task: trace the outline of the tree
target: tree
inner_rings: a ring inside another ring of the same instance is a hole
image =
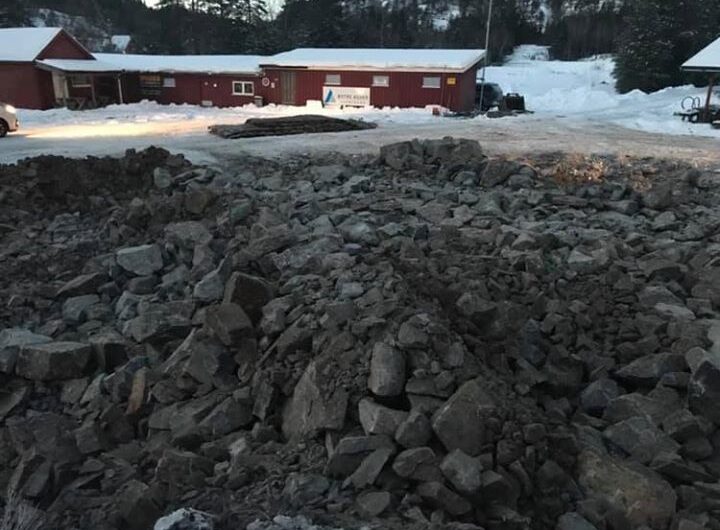
[[[22,26],[27,23],[27,15],[23,4],[23,0],[3,0],[0,6],[0,27],[13,27]]]
[[[669,86],[679,79],[678,66],[675,56],[675,42],[680,32],[679,11],[681,0],[631,0],[625,20],[626,27],[621,36],[617,55],[615,72],[618,90],[623,93],[636,89],[650,92]]]

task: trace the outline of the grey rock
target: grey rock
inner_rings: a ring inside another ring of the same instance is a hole
[[[412,410],[403,422],[398,427],[395,433],[395,440],[403,447],[408,448],[421,447],[427,445],[432,436],[432,427],[430,421],[426,415],[416,410]]]
[[[439,482],[427,482],[418,486],[417,492],[424,500],[437,508],[443,509],[450,514],[456,516],[464,515],[472,510],[472,505],[466,500]]]
[[[64,284],[57,292],[57,296],[61,298],[66,297],[72,297],[90,294],[95,294],[100,287],[108,281],[107,275],[103,273],[90,273],[78,276]]]
[[[578,483],[588,494],[596,496],[625,516],[633,529],[646,525],[655,528],[666,528],[675,514],[677,497],[672,487],[656,473],[637,463],[625,462],[593,450],[588,449],[581,452],[578,458]]]
[[[583,410],[589,414],[597,416],[601,416],[611,401],[619,396],[624,392],[614,380],[607,378],[603,378],[594,381],[583,390],[580,396],[580,403]]]
[[[226,347],[239,343],[242,339],[254,338],[255,332],[252,323],[247,315],[239,305],[232,303],[210,306],[206,309],[205,320],[206,324]]]
[[[126,525],[124,527],[130,530],[146,530],[152,527],[157,520],[161,516],[161,512],[154,494],[149,485],[134,479],[127,482],[118,494],[120,510],[120,516]]]
[[[92,306],[100,302],[100,297],[94,294],[91,294],[68,298],[63,304],[62,309],[63,319],[67,322],[74,324],[80,323],[85,320],[87,310]]]
[[[140,246],[121,249],[116,252],[116,258],[117,262],[124,270],[137,276],[147,276],[159,271],[163,268],[163,261],[161,249],[157,244],[149,244]]]
[[[19,328],[10,328],[0,331],[0,373],[10,374],[14,373],[16,363],[18,354],[21,347],[28,345],[50,343],[52,339],[44,335],[37,334],[25,329]]]
[[[468,495],[473,495],[479,491],[482,485],[482,466],[478,459],[471,457],[460,450],[454,450],[445,457],[440,465],[440,468],[446,478],[458,492]]]
[[[352,475],[348,478],[348,482],[352,484],[357,489],[361,489],[373,485],[390,458],[394,453],[394,449],[383,447],[377,449],[366,457]]]
[[[341,430],[344,424],[348,400],[348,394],[343,388],[335,388],[335,382],[330,374],[323,374],[316,362],[311,362],[308,366],[294,390],[292,397],[287,403],[283,411],[282,430],[287,439],[300,438],[324,429]]]
[[[172,338],[180,338],[186,336],[191,327],[191,323],[188,318],[181,314],[177,314],[166,308],[158,307],[150,310],[128,321],[123,328],[123,334],[133,339],[139,343],[166,340]]]
[[[663,353],[651,354],[639,358],[617,371],[616,376],[622,380],[635,385],[640,385],[655,386],[664,374],[671,372],[682,372],[688,369],[684,356],[679,354],[666,352]]]
[[[720,424],[720,408],[717,403],[720,403],[720,366],[709,360],[704,360],[699,365],[691,377],[688,389],[688,399],[691,410],[696,414],[716,424]]]
[[[153,530],[214,530],[215,526],[214,519],[210,514],[193,509],[183,508],[171,513],[159,519],[155,524]]]
[[[125,363],[128,359],[128,344],[125,338],[113,329],[104,329],[89,338],[89,342],[93,349],[94,355],[99,368],[105,372],[110,372],[116,367]]]
[[[49,343],[30,345],[22,347],[18,356],[16,366],[16,372],[18,376],[37,381],[47,381],[79,378],[87,373],[92,351],[90,345],[72,342],[53,342]]]
[[[375,395],[384,397],[400,395],[404,388],[406,377],[406,368],[405,357],[400,351],[385,343],[377,343],[373,349],[370,366],[370,374],[368,380],[368,387]]]
[[[642,463],[648,463],[658,454],[664,452],[673,453],[679,449],[680,445],[662,431],[646,416],[641,416],[628,419],[617,423],[607,428],[603,434],[605,438],[628,453],[630,457]]]
[[[275,296],[273,287],[263,279],[237,272],[232,274],[226,284],[223,299],[224,303],[236,303],[241,307],[254,323],[258,323],[262,317],[262,308],[274,298]]]
[[[169,170],[162,167],[158,167],[153,170],[153,182],[155,187],[161,190],[164,190],[168,188],[172,185],[172,176]]]
[[[296,508],[300,508],[304,507],[313,501],[324,496],[330,487],[330,482],[324,477],[320,475],[312,474],[291,473],[288,477],[284,488],[282,494],[292,507]]]
[[[414,476],[418,468],[426,464],[431,464],[435,462],[436,456],[433,450],[429,447],[419,447],[405,450],[398,454],[393,463],[392,468],[398,476],[405,478],[410,478]]]
[[[407,418],[408,414],[406,411],[395,410],[378,404],[369,399],[365,398],[360,401],[358,405],[359,416],[360,422],[366,434],[386,435],[393,436],[402,422]]]
[[[597,530],[597,528],[581,515],[576,512],[570,512],[562,515],[558,520],[556,530]]]
[[[357,501],[358,508],[361,514],[366,517],[376,517],[386,511],[390,505],[392,498],[390,493],[385,491],[379,492],[365,492],[358,496]]]
[[[433,430],[448,451],[459,449],[471,456],[478,456],[485,442],[486,422],[491,415],[495,412],[496,404],[490,395],[484,391],[479,380],[473,380],[465,383],[458,390],[434,415],[432,421]]]

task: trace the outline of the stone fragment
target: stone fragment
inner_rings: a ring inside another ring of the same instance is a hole
[[[208,307],[206,310],[205,321],[207,325],[226,346],[231,346],[238,343],[243,339],[255,337],[255,332],[252,323],[247,315],[239,305],[231,303]]]
[[[408,412],[391,409],[378,404],[367,398],[361,400],[358,406],[360,422],[366,434],[386,435],[393,436],[402,422],[407,418]]]
[[[448,451],[459,449],[471,456],[479,456],[485,441],[486,422],[495,411],[496,407],[495,403],[491,396],[484,391],[479,380],[472,380],[463,384],[451,398],[433,415],[432,422],[433,430]]]
[[[86,318],[86,311],[91,307],[100,302],[100,297],[94,294],[93,294],[67,298],[63,304],[62,309],[62,315],[64,320],[69,323],[74,324],[82,323]]]
[[[57,292],[57,297],[61,298],[68,297],[73,297],[97,293],[98,289],[108,281],[107,275],[103,273],[91,273],[78,276],[64,284]]]
[[[691,410],[696,414],[720,426],[720,408],[717,403],[720,403],[720,366],[710,360],[703,360],[692,375],[688,389],[688,399]]]
[[[583,390],[580,396],[580,403],[583,410],[589,414],[597,416],[601,416],[611,401],[621,395],[624,392],[614,380],[607,378],[603,378],[594,381]]]
[[[446,478],[458,492],[467,495],[473,495],[479,491],[482,485],[482,466],[478,459],[469,456],[458,449],[456,449],[447,455],[440,464],[440,468]]]
[[[406,448],[421,447],[427,445],[432,435],[432,426],[426,415],[416,410],[412,410],[408,415],[404,421],[399,425],[395,433],[395,440],[402,446]]]
[[[638,528],[644,525],[654,528],[666,528],[670,523],[675,513],[677,498],[673,488],[656,473],[640,464],[632,462],[625,462],[592,449],[586,449],[578,456],[578,480],[581,487],[589,494],[599,497],[611,507],[626,517],[632,528]]]
[[[306,506],[311,502],[323,497],[330,488],[330,483],[324,476],[313,474],[304,474],[294,472],[289,475],[286,481],[282,494],[292,507],[297,508],[302,508]]]
[[[405,357],[401,352],[387,344],[383,343],[377,343],[373,350],[370,366],[370,374],[368,380],[368,387],[375,395],[384,397],[401,395],[405,384],[406,372]]]
[[[618,378],[631,384],[638,385],[655,386],[663,375],[670,372],[681,372],[687,370],[687,364],[683,355],[674,353],[664,352],[644,356],[637,359],[616,372]]]
[[[275,295],[272,286],[263,279],[242,273],[234,272],[230,277],[225,286],[223,303],[235,303],[240,306],[255,324],[259,323],[262,317],[262,308],[273,299]]]
[[[16,372],[18,376],[37,381],[47,381],[79,378],[86,374],[91,355],[91,347],[85,344],[70,342],[53,342],[49,343],[30,345],[22,347],[17,359]]]
[[[8,328],[0,331],[0,373],[10,374],[14,373],[17,357],[21,347],[37,344],[42,344],[52,342],[51,338],[44,335],[37,334],[25,329],[19,328]]]
[[[421,447],[406,450],[397,455],[393,463],[392,468],[398,476],[405,478],[409,478],[413,476],[418,468],[424,464],[434,463],[436,456],[434,451],[429,447]]]
[[[148,485],[134,479],[127,482],[119,493],[120,515],[128,530],[146,530],[152,527],[161,514],[159,507],[154,494]]]
[[[558,520],[556,530],[597,530],[597,528],[581,515],[576,512],[570,512],[562,515]]]
[[[157,244],[149,244],[136,247],[132,247],[119,250],[116,253],[117,262],[124,270],[137,276],[147,276],[159,271],[163,268],[163,261],[161,249]]]
[[[324,429],[340,430],[344,424],[348,399],[348,394],[343,388],[335,388],[335,382],[331,376],[323,373],[316,362],[311,362],[308,366],[294,390],[283,411],[282,432],[289,439],[303,437]]]
[[[383,513],[390,506],[391,500],[391,493],[384,491],[379,492],[366,492],[359,495],[356,501],[360,512],[364,517],[376,517]]]
[[[424,500],[437,508],[443,509],[451,515],[456,516],[464,515],[472,510],[471,504],[461,496],[455,493],[439,482],[429,482],[418,485],[417,492]]]
[[[210,514],[193,509],[183,508],[171,513],[159,519],[154,525],[153,530],[215,530],[214,518]]]
[[[375,483],[382,470],[394,452],[394,449],[384,447],[375,450],[365,458],[348,480],[356,489],[362,489]]]
[[[662,452],[673,453],[680,449],[680,445],[665,434],[646,416],[638,416],[617,423],[607,428],[604,433],[605,438],[622,449],[634,459],[643,463],[648,463],[658,454]]]

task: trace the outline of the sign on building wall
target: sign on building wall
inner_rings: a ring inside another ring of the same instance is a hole
[[[355,87],[323,86],[323,104],[326,106],[357,106],[359,107],[371,105],[370,88]]]

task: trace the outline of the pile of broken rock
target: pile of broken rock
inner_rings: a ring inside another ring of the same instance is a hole
[[[44,516],[43,528],[110,530],[304,529],[316,524],[330,527],[606,530],[638,528],[689,530],[720,527],[720,264],[718,172],[660,160],[575,159],[572,167],[560,156],[538,156],[524,162],[487,158],[475,141],[447,139],[387,145],[378,157],[302,156],[273,161],[245,158],[226,168],[193,167],[181,157],[154,148],[122,158],[74,160],[46,157],[0,168],[0,477],[5,502],[27,504]]]

